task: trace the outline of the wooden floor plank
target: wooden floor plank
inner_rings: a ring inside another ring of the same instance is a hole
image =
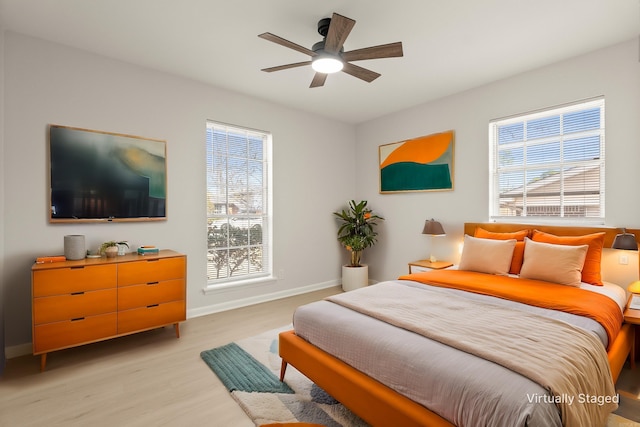
[[[181,337],[176,339],[173,327],[158,329],[116,339],[52,353],[48,356],[46,372],[40,372],[39,356],[25,356],[8,360],[4,375],[0,383],[0,426],[151,426],[223,426],[254,427],[253,423],[236,403],[216,376],[200,358],[200,352],[288,324],[297,306],[340,292],[339,287],[187,320],[180,327]]]

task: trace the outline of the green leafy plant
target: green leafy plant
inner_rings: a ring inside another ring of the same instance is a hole
[[[107,248],[111,247],[115,247],[119,245],[123,245],[129,248],[128,242],[124,241],[108,241],[103,243],[102,243],[99,249],[99,254],[104,254]]]
[[[349,265],[352,267],[358,267],[362,265],[360,263],[362,251],[376,243],[378,234],[374,228],[377,224],[377,220],[384,220],[384,218],[373,214],[371,209],[367,207],[367,201],[365,200],[356,203],[353,199],[348,203],[348,208],[338,212],[333,213],[340,222],[337,239],[345,248],[351,252],[351,260]]]

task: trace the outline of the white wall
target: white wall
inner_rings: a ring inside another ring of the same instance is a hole
[[[335,238],[336,225],[330,213],[354,195],[355,127],[292,110],[210,86],[7,31],[5,35],[5,114],[3,167],[5,212],[2,218],[5,268],[2,278],[4,285],[7,347],[29,344],[31,336],[30,268],[36,256],[62,253],[64,234],[85,234],[89,246],[96,248],[103,240],[127,239],[132,245],[152,244],[186,253],[188,257],[188,316],[338,284],[343,254]],[[274,271],[284,276],[271,285],[204,295],[202,290],[206,284],[205,123],[207,119],[269,131],[273,133],[274,221]],[[48,224],[47,135],[49,123],[163,139],[167,141],[168,185],[168,220],[162,223]]]
[[[5,361],[4,309],[4,294],[3,290],[4,284],[4,237],[4,219],[5,215],[4,208],[4,197],[5,191],[4,186],[5,182],[4,175],[4,162],[0,161],[0,236],[2,236],[0,239],[0,374],[2,374]],[[0,129],[4,129],[4,29],[0,22]],[[3,132],[0,131],[0,159],[4,159],[4,153]]]
[[[337,283],[346,254],[335,241],[336,225],[330,213],[352,198],[368,200],[376,212],[387,219],[380,226],[380,243],[363,254],[370,267],[370,279],[389,280],[407,271],[407,261],[426,257],[430,251],[428,238],[420,234],[425,219],[433,217],[442,222],[449,236],[437,240],[433,251],[438,258],[457,260],[463,222],[488,220],[488,120],[599,95],[606,97],[607,161],[606,225],[640,228],[639,203],[632,190],[640,183],[640,121],[640,64],[635,40],[387,116],[356,127],[289,109],[191,81],[13,33],[6,33],[4,64],[4,132],[0,137],[0,184],[6,183],[0,198],[0,231],[0,257],[5,263],[0,278],[4,293],[6,344],[13,348],[31,342],[30,266],[37,255],[62,253],[64,234],[85,234],[92,247],[107,239],[126,239],[134,244],[151,243],[188,254],[188,311],[195,315]],[[273,285],[204,295],[206,246],[204,142],[206,118],[273,132],[274,142],[274,271],[285,275]],[[168,147],[168,221],[160,223],[51,225],[47,221],[47,125],[51,123],[165,139]],[[456,133],[454,191],[379,195],[378,191],[378,145],[451,129]],[[637,274],[637,265],[630,265],[620,280]]]
[[[488,192],[489,184],[488,157],[488,122],[493,119],[597,96],[604,95],[606,104],[606,226],[640,228],[640,201],[636,189],[640,183],[640,72],[638,40],[634,40],[529,72],[362,124],[357,128],[357,164],[358,180],[357,193],[386,219],[381,231],[379,244],[365,252],[366,262],[370,264],[370,276],[377,280],[391,279],[407,271],[407,262],[427,257],[430,250],[429,238],[420,234],[425,220],[433,217],[443,224],[448,236],[435,239],[433,251],[438,258],[458,261],[463,222],[480,222],[488,220]],[[451,129],[455,130],[455,168],[454,191],[393,194],[379,194],[378,146]],[[618,268],[629,272],[622,280],[635,280],[638,270],[637,264]]]

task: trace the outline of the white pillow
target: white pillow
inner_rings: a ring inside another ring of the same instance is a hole
[[[500,240],[477,238],[465,235],[463,250],[458,269],[498,275],[508,275],[510,268],[514,250],[516,243],[516,239],[504,240]]]
[[[525,238],[525,248],[523,265],[520,274],[521,278],[540,280],[571,286],[579,287],[581,283],[581,274],[589,245],[576,246],[562,245],[538,242]]]

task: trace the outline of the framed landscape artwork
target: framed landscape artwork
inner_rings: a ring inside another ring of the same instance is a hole
[[[438,191],[453,190],[454,172],[454,130],[420,137],[404,141],[379,146],[380,189],[380,193],[410,192],[419,191]]]
[[[49,125],[50,192],[50,222],[153,221],[166,220],[167,188],[166,141],[122,134],[56,125]]]

